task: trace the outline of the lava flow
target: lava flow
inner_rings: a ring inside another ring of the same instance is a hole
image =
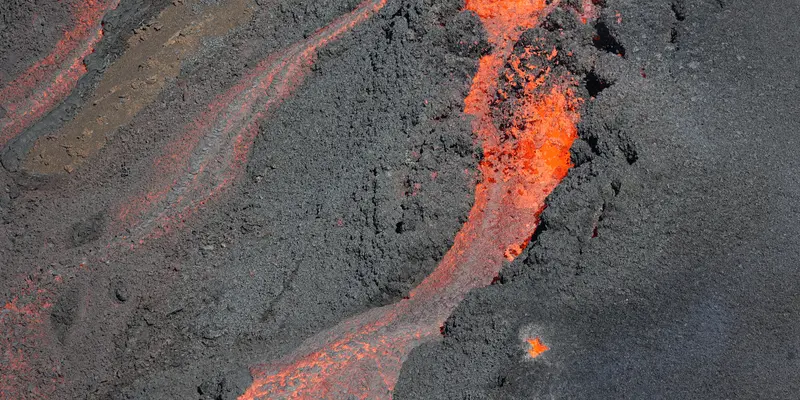
[[[4,147],[13,138],[42,117],[65,98],[76,86],[78,81],[87,71],[84,60],[94,49],[103,36],[101,21],[106,12],[117,7],[119,0],[82,0],[75,6],[73,13],[75,24],[74,28],[65,32],[51,53],[31,66],[18,77],[0,90],[0,106],[6,110],[6,116],[0,119],[0,148]]]
[[[255,366],[252,370],[254,381],[240,400],[274,398],[323,399],[390,399],[402,365],[412,348],[441,336],[440,327],[469,290],[490,284],[506,260],[514,259],[530,240],[546,198],[571,168],[569,149],[577,135],[578,107],[580,103],[573,90],[576,81],[567,74],[555,76],[546,64],[536,66],[529,61],[537,58],[550,61],[556,56],[555,50],[535,47],[527,48],[525,54],[532,56],[527,61],[514,54],[514,46],[524,31],[534,27],[558,5],[558,1],[532,0],[467,0],[465,7],[481,17],[494,52],[482,58],[465,105],[465,113],[473,116],[473,130],[483,146],[484,156],[479,168],[483,178],[476,188],[475,201],[467,222],[456,236],[454,244],[433,273],[400,302],[363,313],[309,339],[294,352],[271,364]],[[499,130],[493,105],[511,98],[513,111],[507,128]],[[589,18],[593,12],[592,1],[585,0],[577,18]],[[505,78],[514,92],[501,89],[498,82]]]
[[[339,18],[306,39],[264,60],[236,85],[220,96],[200,115],[183,136],[167,147],[171,151],[156,161],[157,176],[163,177],[159,189],[150,191],[143,197],[131,201],[119,211],[117,218],[120,231],[124,231],[115,244],[124,243],[131,247],[143,244],[146,240],[160,237],[183,223],[189,216],[213,197],[229,186],[245,165],[248,154],[258,129],[258,123],[270,109],[281,101],[300,84],[318,49],[367,19],[385,5],[386,0],[370,0],[362,3],[352,12]]]

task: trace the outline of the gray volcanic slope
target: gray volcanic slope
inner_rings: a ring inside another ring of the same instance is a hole
[[[578,165],[551,197],[541,227],[527,253],[504,270],[499,284],[473,292],[448,321],[443,341],[418,348],[405,364],[395,399],[444,399],[613,398],[782,399],[797,398],[800,342],[800,251],[797,244],[800,186],[798,87],[800,25],[796,24],[800,3],[791,1],[609,0],[605,21],[626,51],[625,61],[615,68],[616,82],[589,105],[574,152]],[[538,334],[551,349],[535,359],[526,358],[522,338]],[[623,16],[622,24],[616,24],[615,9]]]

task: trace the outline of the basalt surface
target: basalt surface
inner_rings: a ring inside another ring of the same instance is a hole
[[[800,166],[794,157],[800,124],[796,6],[790,2],[729,0],[367,0],[120,0],[21,1],[0,4],[0,399],[120,399],[381,398],[410,399],[647,398],[793,398],[798,391],[800,311],[797,228]]]

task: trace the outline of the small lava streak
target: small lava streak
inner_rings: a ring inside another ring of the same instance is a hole
[[[103,33],[101,24],[103,16],[109,11],[117,7],[119,0],[83,0],[76,5],[73,11],[75,26],[64,34],[50,54],[30,67],[18,77],[0,90],[0,106],[6,110],[5,118],[0,118],[0,148],[4,147],[13,138],[42,117],[69,95],[76,86],[78,81],[87,71],[83,60],[94,51],[94,47],[102,39]]]
[[[528,354],[531,358],[535,358],[542,354],[550,349],[548,346],[543,343],[539,337],[529,338],[525,340],[529,344]]]
[[[13,298],[0,308],[0,399],[51,398],[63,382],[63,377],[50,358],[29,349],[41,349],[50,340],[47,334],[49,330],[49,310],[52,306],[52,292],[40,288],[41,282],[36,278],[27,278],[22,288],[15,293]]]
[[[167,146],[169,152],[155,162],[157,188],[121,207],[117,215],[118,231],[125,231],[113,245],[125,243],[132,247],[162,236],[181,224],[209,200],[231,185],[243,168],[258,130],[258,123],[272,107],[276,106],[301,83],[319,48],[334,40],[381,9],[387,0],[370,0],[362,3],[352,12],[335,20],[306,39],[264,60],[236,85],[214,100],[178,140]]]
[[[526,245],[535,229],[545,199],[571,168],[569,149],[577,136],[578,108],[580,101],[573,92],[575,80],[568,76],[552,76],[547,65],[532,65],[536,59],[551,61],[555,54],[553,49],[526,48],[527,61],[512,53],[522,32],[537,25],[541,19],[559,5],[559,1],[531,0],[467,0],[466,8],[477,13],[486,28],[494,52],[482,58],[465,103],[465,112],[473,117],[473,129],[484,148],[484,156],[479,167],[483,177],[475,191],[475,202],[467,221],[437,268],[406,298],[394,304],[365,312],[307,340],[295,351],[272,363],[252,367],[253,384],[239,399],[390,399],[401,368],[410,351],[421,343],[442,337],[440,328],[456,306],[471,289],[489,285],[498,274],[504,262],[517,256]],[[513,114],[507,128],[499,130],[493,106],[497,100],[513,98]],[[498,86],[501,79],[517,83],[513,91],[505,91]]]

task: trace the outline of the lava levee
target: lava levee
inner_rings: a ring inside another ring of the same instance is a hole
[[[186,133],[166,147],[167,152],[155,162],[155,184],[141,196],[131,199],[120,207],[113,230],[121,233],[109,247],[135,247],[150,239],[158,238],[179,226],[210,199],[229,187],[245,166],[249,152],[258,130],[258,124],[270,109],[277,105],[300,84],[313,61],[317,50],[371,16],[385,5],[386,0],[370,0],[362,3],[352,12],[337,19],[304,40],[262,61],[237,84],[212,102],[206,111],[196,118],[196,122],[185,129]]]
[[[385,5],[385,0],[370,0],[302,41],[264,60],[231,89],[214,100],[185,133],[168,146],[164,156],[155,162],[156,189],[127,200],[120,207],[110,233],[113,237],[98,258],[107,261],[118,257],[120,253],[169,232],[210,199],[225,189],[241,171],[256,134],[259,120],[299,85],[319,48],[368,18]],[[44,333],[51,329],[47,317],[55,293],[42,287],[43,283],[27,278],[24,287],[17,289],[13,298],[0,309],[0,399],[17,399],[32,394],[37,398],[59,398],[57,393],[64,379],[60,370],[44,371],[44,360],[49,354],[45,344],[53,339]],[[0,93],[0,100],[11,116],[9,125],[3,125],[3,135],[10,134],[9,126],[19,132],[63,98],[85,71],[83,60],[103,33],[99,29],[103,8],[82,9],[79,29],[67,33],[53,55],[42,61]],[[36,373],[54,376],[45,384],[35,385],[34,380]],[[118,2],[104,3],[94,0],[85,0],[86,5],[115,7]],[[60,284],[60,277],[56,276],[50,287]],[[62,96],[56,100],[57,90],[63,90]],[[85,261],[80,264],[80,272],[84,272]]]
[[[75,26],[71,29],[65,32],[52,51],[44,58],[32,65],[19,76],[0,89],[0,106],[6,110],[6,116],[0,119],[0,148],[4,147],[9,141],[45,115],[69,95],[76,86],[78,81],[87,71],[84,60],[94,49],[103,36],[102,19],[107,12],[117,7],[119,0],[79,0],[72,11]]]
[[[211,4],[202,0],[184,0],[167,7],[152,19],[135,30],[127,41],[125,52],[105,69],[91,96],[84,100],[84,105],[74,117],[58,128],[37,139],[22,163],[22,170],[28,173],[46,175],[71,173],[102,150],[119,128],[128,124],[146,107],[156,100],[170,80],[179,76],[183,62],[196,54],[204,40],[225,34],[250,20],[256,5],[252,0],[228,0],[223,3]]]

